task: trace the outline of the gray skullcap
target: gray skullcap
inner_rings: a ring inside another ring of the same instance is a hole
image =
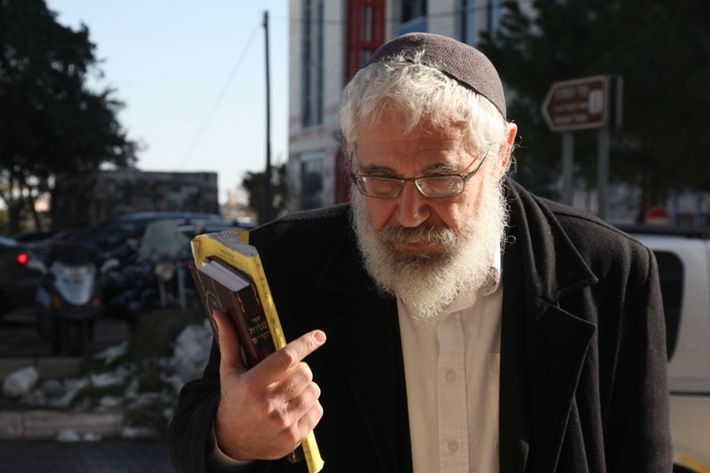
[[[395,56],[401,55],[410,62],[416,54],[423,51],[421,58],[421,63],[427,66],[432,67],[453,78],[461,84],[488,99],[500,112],[506,118],[506,106],[502,83],[496,69],[485,55],[473,47],[449,37],[428,33],[409,33],[395,38],[378,48],[368,61],[368,65],[377,62],[386,63]]]

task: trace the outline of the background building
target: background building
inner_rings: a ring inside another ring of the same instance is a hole
[[[184,211],[214,213],[219,213],[217,176],[217,172],[150,172],[135,170],[118,170],[114,171],[100,171],[87,175],[57,176],[52,194],[52,219],[56,229],[100,223],[110,218],[133,212],[148,211]]]
[[[328,1],[321,0],[290,0],[289,109],[289,180],[293,193],[287,210],[293,211],[329,205],[347,200],[350,187],[344,168],[344,157],[341,151],[338,114],[341,92],[344,85],[367,61],[371,54],[384,42],[396,36],[409,32],[431,32],[453,37],[473,45],[482,31],[496,31],[500,24],[501,6],[498,0],[353,0]]]

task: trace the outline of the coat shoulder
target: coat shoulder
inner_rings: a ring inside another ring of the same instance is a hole
[[[537,199],[547,207],[554,216],[571,241],[579,248],[580,246],[603,253],[613,253],[618,251],[647,254],[649,250],[631,235],[590,213],[567,205],[541,198]]]

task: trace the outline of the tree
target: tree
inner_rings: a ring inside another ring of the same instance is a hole
[[[503,2],[505,10],[500,31],[496,37],[483,36],[481,48],[496,65],[507,86],[513,90],[509,114],[520,125],[524,158],[518,161],[519,179],[538,189],[560,172],[560,137],[548,130],[541,116],[540,106],[552,82],[595,75],[620,74],[624,81],[623,126],[612,135],[612,179],[642,186],[645,203],[664,200],[670,186],[710,190],[710,162],[703,154],[710,146],[707,131],[710,121],[707,111],[710,106],[710,3],[703,0],[668,2],[664,0],[533,0],[530,11],[524,11],[521,2],[509,0]],[[575,160],[587,181],[593,183],[596,155],[593,131],[575,134]]]
[[[102,78],[95,52],[95,45],[90,41],[88,28],[84,25],[75,31],[58,23],[55,14],[48,9],[44,0],[0,0],[0,179],[3,184],[0,190],[0,197],[8,208],[12,230],[17,231],[22,213],[34,211],[34,200],[39,192],[47,191],[50,178],[59,174],[95,171],[105,164],[128,168],[136,163],[137,144],[129,139],[117,119],[117,114],[124,104],[113,97],[114,89],[93,90],[87,86],[88,77]]]
[[[242,186],[247,192],[249,196],[249,206],[257,215],[257,219],[259,223],[264,223],[265,186],[264,181],[266,172],[247,172],[242,181]],[[287,180],[287,167],[285,163],[272,168],[272,203],[275,216],[283,215],[286,210],[289,194],[289,190]]]

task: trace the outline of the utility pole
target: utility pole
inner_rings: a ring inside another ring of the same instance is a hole
[[[262,215],[262,223],[268,222],[274,218],[273,211],[272,180],[271,157],[270,120],[270,82],[269,59],[269,40],[268,17],[268,11],[264,11],[263,24],[265,35],[265,59],[266,101],[266,167],[264,181],[264,207]]]

